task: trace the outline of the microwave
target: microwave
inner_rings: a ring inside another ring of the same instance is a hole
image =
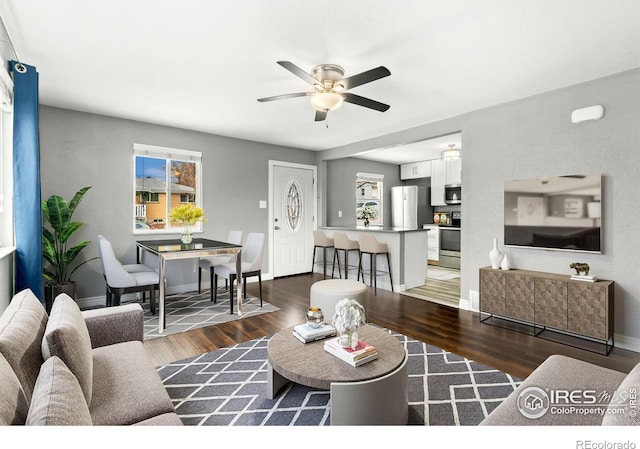
[[[445,204],[461,204],[461,184],[452,184],[450,185],[445,185],[445,193],[444,191],[445,199]]]

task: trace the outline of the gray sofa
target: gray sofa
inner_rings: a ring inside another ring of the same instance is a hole
[[[143,313],[139,303],[81,312],[75,301],[65,294],[56,297],[48,317],[43,306],[28,288],[16,294],[0,318],[0,425],[182,425],[180,420],[143,344]]]
[[[520,386],[497,407],[480,425],[518,425],[535,425],[544,426],[555,425],[588,426],[611,425],[640,425],[640,363],[627,374],[561,355],[552,355],[530,374]]]

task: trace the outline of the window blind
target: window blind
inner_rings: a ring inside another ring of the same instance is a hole
[[[193,162],[201,162],[202,157],[202,153],[197,151],[170,148],[141,144],[134,144],[134,155],[163,159],[169,159]]]

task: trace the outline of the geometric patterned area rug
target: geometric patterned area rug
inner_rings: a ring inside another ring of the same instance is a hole
[[[184,425],[217,426],[323,426],[330,424],[329,392],[292,383],[288,383],[274,400],[267,399],[267,346],[270,336],[204,354],[157,368],[159,374]],[[476,426],[522,382],[518,378],[400,334],[388,331],[403,343],[409,355],[408,370],[409,424],[439,426]]]
[[[166,328],[162,334],[158,334],[159,324],[158,316],[159,307],[156,301],[156,315],[151,314],[148,301],[141,303],[144,310],[144,339],[146,340],[178,333],[194,329],[218,324],[276,311],[281,309],[264,301],[261,308],[259,298],[248,295],[243,299],[243,313],[241,318],[237,316],[237,298],[234,298],[234,313],[230,315],[229,291],[219,291],[216,303],[211,302],[209,289],[200,294],[192,292],[167,296],[165,301],[166,317]]]

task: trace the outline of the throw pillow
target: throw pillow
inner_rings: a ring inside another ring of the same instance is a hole
[[[47,320],[47,315],[44,307],[31,290],[26,289],[15,294],[0,318],[0,351],[15,373],[21,384],[27,401],[30,401],[32,392],[43,360],[40,347]]]
[[[45,360],[54,355],[60,358],[77,378],[86,399],[87,404],[91,403],[93,384],[93,366],[91,342],[87,327],[81,312],[76,302],[66,294],[61,294],[54,300],[42,342],[42,354]]]
[[[31,403],[25,425],[92,425],[90,413],[83,392],[77,379],[61,359],[56,356],[52,356],[43,363],[35,386]]]
[[[640,425],[640,364],[637,364],[624,379],[617,389],[606,411],[605,417],[603,419],[602,425],[626,426],[631,425]]]
[[[0,353],[0,426],[9,425],[23,425],[26,420],[28,409],[28,403],[25,396],[18,379],[12,368]]]

